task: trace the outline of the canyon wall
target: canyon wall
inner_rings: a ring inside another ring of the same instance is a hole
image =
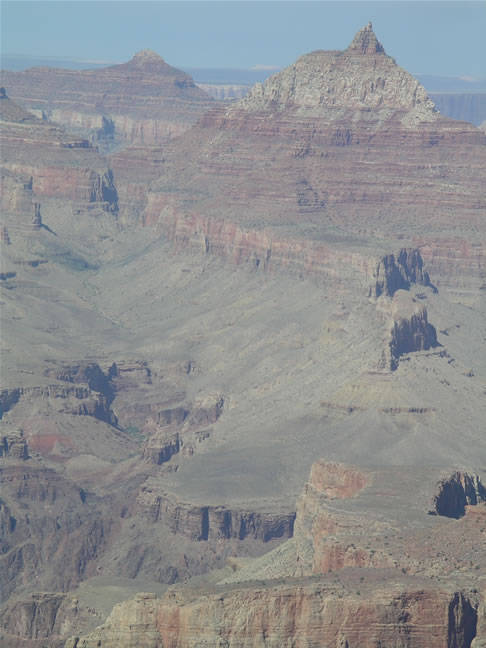
[[[248,510],[211,505],[199,506],[184,501],[169,493],[156,493],[156,482],[147,481],[140,490],[133,508],[152,522],[161,524],[174,534],[198,541],[215,541],[235,539],[242,540],[246,538],[266,542],[278,538],[290,538],[293,534],[295,513],[290,511]]]
[[[308,646],[337,646],[344,648],[374,648],[378,645],[402,648],[442,648],[446,645],[469,648],[476,631],[475,604],[459,593],[446,591],[404,590],[397,584],[389,589],[382,586],[371,592],[334,592],[327,586],[297,585],[292,586],[254,587],[224,591],[203,597],[180,591],[171,591],[161,600],[150,594],[140,594],[134,599],[116,607],[104,625],[87,637],[74,637],[66,642],[66,648],[130,648],[142,644],[147,648],[193,648],[204,645],[232,648],[274,648],[289,645],[301,648]]]

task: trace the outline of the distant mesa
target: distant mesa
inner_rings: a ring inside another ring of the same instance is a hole
[[[15,102],[45,121],[60,125],[73,133],[93,142],[105,152],[122,145],[134,144],[148,146],[164,143],[184,132],[215,104],[211,97],[196,85],[190,75],[170,65],[156,52],[150,49],[143,49],[135,54],[129,61],[103,68],[76,70],[57,68],[33,68],[21,71],[2,71],[2,82]]]

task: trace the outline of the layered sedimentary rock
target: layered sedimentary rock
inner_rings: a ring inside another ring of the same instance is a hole
[[[361,470],[355,466],[319,461],[313,465],[310,478],[297,507],[296,537],[272,552],[240,570],[220,584],[196,589],[189,585],[171,588],[162,599],[146,592],[115,607],[105,623],[90,635],[68,639],[65,648],[124,648],[143,644],[156,648],[167,646],[190,648],[203,644],[240,648],[247,646],[336,646],[354,648],[379,645],[418,648],[452,645],[464,648],[483,645],[482,599],[472,580],[465,577],[462,591],[453,584],[460,570],[448,576],[438,565],[452,558],[464,531],[479,537],[480,533],[473,518],[467,521],[464,528],[456,532],[453,521],[427,516],[420,486],[415,484],[404,494],[400,480],[406,476],[387,473]],[[401,518],[397,529],[396,515],[408,509],[409,519]],[[428,546],[431,534],[435,538],[430,551]],[[425,472],[420,476],[432,486]],[[485,568],[483,559],[478,569]],[[439,572],[443,578],[434,580]]]
[[[345,647],[378,644],[426,648],[432,632],[439,645],[470,646],[484,604],[476,582],[484,572],[484,504],[479,486],[486,449],[484,437],[483,321],[480,310],[449,301],[450,289],[468,291],[480,303],[483,234],[481,174],[484,169],[484,134],[470,126],[445,120],[435,113],[422,88],[387,56],[368,25],[344,53],[314,52],[251,92],[244,102],[208,114],[199,125],[167,146],[137,146],[112,156],[116,202],[105,201],[98,181],[74,207],[63,185],[40,197],[25,164],[3,170],[9,220],[2,231],[2,308],[7,311],[1,341],[10,375],[3,388],[2,440],[23,429],[29,459],[3,454],[0,469],[11,471],[3,485],[0,507],[2,591],[27,595],[35,588],[67,590],[96,573],[105,584],[121,578],[172,584],[196,576],[193,591],[174,588],[163,602],[146,595],[114,612],[107,626],[78,645],[164,644],[280,645],[326,641]],[[316,455],[330,459],[316,464],[295,512],[294,503]],[[46,122],[27,122],[17,113],[14,129],[46,128]],[[28,640],[28,632],[9,615],[8,626]],[[95,156],[96,152],[84,145],[60,150]],[[213,568],[223,568],[224,583],[214,585]],[[463,470],[429,468],[454,463],[470,466]],[[26,228],[21,246],[20,219]],[[150,192],[143,184],[156,179]]]
[[[444,561],[452,560],[460,542],[460,536],[451,524],[429,523],[428,515],[434,514],[450,518],[463,518],[464,529],[472,529],[475,537],[471,539],[470,551],[482,537],[483,532],[476,528],[475,515],[483,516],[486,494],[479,475],[460,473],[444,476],[435,487],[436,493],[427,500],[413,481],[408,479],[409,493],[400,493],[400,484],[406,476],[398,472],[395,484],[391,475],[379,471],[361,470],[356,467],[321,461],[314,464],[303,494],[298,500],[295,530],[296,553],[299,558],[295,564],[296,574],[324,574],[329,571],[352,567],[381,569],[394,568],[410,574],[445,575],[459,565],[451,565],[449,570],[444,570]],[[406,528],[411,517],[415,520],[416,530]],[[460,559],[467,564],[465,547]],[[435,488],[427,476],[429,492]],[[395,514],[389,506],[394,498]],[[485,564],[481,560],[477,569],[483,569]],[[446,536],[439,541],[441,532]],[[408,516],[404,509],[409,506]],[[433,511],[429,509],[431,500]]]
[[[368,255],[370,237],[377,241],[420,238],[422,245],[436,245],[437,240],[459,229],[463,241],[482,240],[485,226],[481,215],[485,205],[480,176],[486,162],[485,134],[470,124],[448,120],[435,111],[422,86],[385,53],[369,25],[358,33],[348,49],[341,52],[317,51],[302,57],[293,65],[253,88],[247,97],[227,108],[210,111],[191,131],[178,140],[178,146],[164,160],[160,179],[152,183],[143,222],[158,225],[168,238],[212,253],[223,254],[236,262],[254,264],[263,269],[279,263],[305,270],[320,247],[319,259],[325,262],[327,248],[348,247]]]
[[[54,233],[49,224],[60,234],[59,227],[72,231],[83,227],[83,221],[109,214],[112,228],[116,226],[117,194],[113,181],[113,174],[106,162],[87,140],[67,135],[62,129],[36,118],[17,106],[4,92],[0,98],[0,114],[1,126],[0,141],[2,149],[1,180],[1,198],[2,220],[9,233],[9,240],[15,244],[17,239],[16,253],[25,256],[25,237],[33,231]],[[41,212],[47,219],[47,226],[42,219]],[[58,222],[59,212],[64,219]]]
[[[424,267],[422,256],[418,249],[409,249],[403,248],[396,255],[390,254],[383,257],[379,262],[376,268],[376,283],[374,287],[370,288],[370,293],[378,298],[382,294],[393,296],[396,291],[401,289],[408,290],[413,282],[414,283],[426,286],[430,286],[430,279],[428,274]]]
[[[59,593],[37,593],[31,595],[28,599],[12,602],[0,616],[0,637],[6,645],[17,646],[17,641],[28,645],[29,640],[44,640],[49,639],[53,641],[59,640],[65,632],[66,628],[72,626],[72,622],[78,612],[76,600]]]
[[[442,648],[446,645],[469,646],[472,637],[475,612],[471,602],[459,594],[449,591],[404,591],[398,584],[390,591],[383,587],[368,596],[343,591],[336,593],[326,586],[305,586],[242,589],[201,597],[193,594],[171,593],[160,601],[150,594],[142,594],[113,610],[105,625],[88,637],[72,638],[65,643],[66,648],[131,648],[142,644],[148,648],[168,646],[175,648],[189,648],[205,645],[233,648],[293,645],[299,648],[310,645],[356,648],[373,648],[377,645],[422,648]]]
[[[67,387],[61,384],[52,384],[42,386],[8,389],[0,391],[0,412],[5,414],[20,403],[20,408],[25,407],[25,401],[41,399],[48,406],[48,399],[57,399],[57,411],[71,414],[92,416],[101,421],[116,423],[116,418],[111,411],[109,402],[104,394],[93,391],[87,387]]]
[[[276,538],[288,538],[292,536],[295,517],[294,511],[245,510],[239,507],[232,510],[228,507],[211,505],[207,506],[199,506],[182,501],[172,494],[160,492],[156,480],[147,480],[138,493],[134,508],[153,522],[157,522],[167,527],[171,533],[199,541],[216,541],[224,539],[234,539],[243,540],[247,538],[267,542]]]
[[[159,464],[169,461],[172,456],[180,452],[191,455],[198,450],[198,446],[211,436],[213,424],[217,422],[223,412],[225,401],[224,396],[209,395],[205,397],[201,397],[194,403],[151,413],[146,418],[143,430],[149,437],[144,446],[143,457],[149,461]]]
[[[141,50],[129,62],[104,68],[81,70],[75,70],[39,67],[23,71],[2,71],[3,83],[14,100],[40,117],[72,129],[84,132],[96,142],[109,146],[114,143],[151,145],[163,142],[184,132],[212,105],[212,98],[198,87],[189,75],[169,65],[157,54],[151,50]]]

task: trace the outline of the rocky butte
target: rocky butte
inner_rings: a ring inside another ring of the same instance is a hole
[[[481,269],[484,263],[484,191],[480,180],[486,153],[484,133],[470,124],[443,118],[435,109],[421,84],[387,55],[369,25],[361,30],[347,49],[339,52],[314,51],[253,89],[246,98],[227,108],[214,109],[193,129],[182,137],[150,194],[144,217],[146,223],[158,223],[174,241],[193,242],[241,263],[250,260],[268,268],[284,265],[299,273],[320,272],[341,242],[348,248],[375,243],[398,247],[419,246],[430,271],[440,267],[440,282],[458,283],[451,276],[457,267],[465,268],[476,289],[482,284]]]
[[[197,124],[164,147],[130,147],[105,158],[90,144],[2,98],[3,174],[0,283],[2,306],[2,385],[0,391],[0,641],[9,646],[125,647],[276,646],[351,648],[481,648],[485,642],[485,461],[484,214],[485,134],[471,125],[441,117],[418,82],[387,55],[368,24],[343,52],[314,51],[254,89],[243,101],[209,111]],[[150,170],[150,187],[137,158]]]

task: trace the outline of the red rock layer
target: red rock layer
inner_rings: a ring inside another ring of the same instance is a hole
[[[349,466],[340,464],[330,463],[323,460],[319,460],[313,464],[309,481],[310,485],[317,490],[323,493],[330,499],[340,499],[352,497],[364,488],[368,484],[370,477],[362,473],[359,469]]]
[[[448,591],[404,590],[398,584],[388,589],[381,587],[368,594],[335,592],[327,586],[299,586],[241,589],[198,597],[171,590],[160,602],[153,595],[141,594],[135,599],[115,607],[106,624],[87,637],[69,639],[65,648],[126,648],[142,644],[148,648],[192,648],[203,645],[231,648],[275,648],[290,645],[296,648],[335,646],[339,648],[375,648],[379,646],[393,646],[397,648],[442,648],[453,645],[459,648],[466,648],[474,635],[475,613],[470,601],[460,594]]]

